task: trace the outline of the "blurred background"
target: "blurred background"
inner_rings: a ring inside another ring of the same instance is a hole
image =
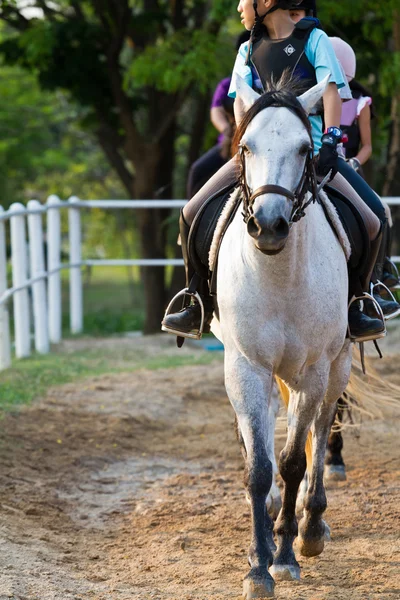
[[[43,201],[52,193],[65,200],[73,194],[83,199],[185,199],[189,165],[216,143],[217,132],[210,123],[210,102],[217,82],[231,74],[235,53],[235,42],[242,29],[234,1],[180,0],[4,0],[0,2],[0,202],[5,209],[14,202]],[[357,79],[371,91],[377,118],[373,119],[373,156],[364,169],[368,182],[383,196],[400,196],[400,0],[381,2],[369,0],[317,0],[320,22],[329,35],[341,37],[353,46],[358,58]],[[85,332],[97,335],[136,330],[157,332],[168,297],[182,284],[183,269],[139,268],[89,268],[84,274]],[[83,215],[84,258],[156,258],[181,256],[177,244],[177,210],[106,211],[95,210]],[[63,309],[67,326],[68,309],[67,276],[65,272]],[[394,220],[398,219],[397,208],[393,209]],[[392,253],[398,254],[398,239]]]

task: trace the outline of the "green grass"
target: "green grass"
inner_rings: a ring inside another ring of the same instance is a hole
[[[182,354],[182,356],[170,355],[160,348],[160,356],[148,356],[146,352],[139,348],[125,348],[121,349],[109,348],[92,350],[88,349],[72,353],[56,352],[43,356],[35,355],[28,359],[14,361],[12,368],[0,373],[0,411],[7,411],[29,402],[44,395],[50,387],[83,379],[87,377],[109,373],[128,372],[143,368],[151,369],[174,368],[187,365],[208,364],[217,358],[214,353],[205,353],[196,351],[192,354]]]
[[[134,270],[134,289],[132,294],[128,281],[127,273],[125,268],[97,267],[90,272],[83,271],[84,334],[98,336],[110,335],[130,331],[139,331],[143,329],[144,319],[144,298],[143,289],[137,274]],[[63,332],[64,336],[69,336],[69,290],[68,273],[63,271],[62,284]]]

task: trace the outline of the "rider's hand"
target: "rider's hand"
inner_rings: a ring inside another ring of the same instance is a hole
[[[350,167],[351,166],[356,172],[360,169],[361,165],[360,161],[355,157],[348,159],[347,161]]]
[[[337,150],[336,145],[327,144],[323,142],[317,158],[316,168],[316,172],[318,176],[325,177],[331,171],[332,171],[330,179],[331,181],[338,171],[337,166],[338,154]]]

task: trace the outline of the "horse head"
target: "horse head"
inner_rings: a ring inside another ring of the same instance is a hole
[[[244,215],[248,233],[254,240],[256,247],[265,254],[272,255],[282,252],[288,238],[291,224],[302,216],[303,203],[309,189],[309,181],[313,168],[313,145],[308,115],[321,99],[329,83],[329,76],[299,97],[283,86],[279,89],[267,92],[260,97],[240,76],[236,76],[236,89],[235,114],[243,116],[238,126],[236,140],[238,144],[241,167],[241,180],[244,198]]]

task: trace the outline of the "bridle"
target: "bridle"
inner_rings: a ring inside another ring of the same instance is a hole
[[[313,141],[310,135],[311,145],[307,155],[303,171],[298,185],[294,192],[291,191],[279,185],[271,184],[261,186],[252,192],[248,185],[246,175],[245,150],[244,146],[240,144],[238,148],[239,152],[240,169],[239,184],[242,190],[243,202],[243,218],[246,225],[254,213],[253,208],[254,202],[259,196],[271,193],[277,194],[285,197],[292,201],[293,205],[289,221],[289,227],[304,217],[306,208],[312,203],[318,201],[318,195],[316,175],[314,161]],[[305,203],[306,196],[309,191],[311,192],[311,198]]]

